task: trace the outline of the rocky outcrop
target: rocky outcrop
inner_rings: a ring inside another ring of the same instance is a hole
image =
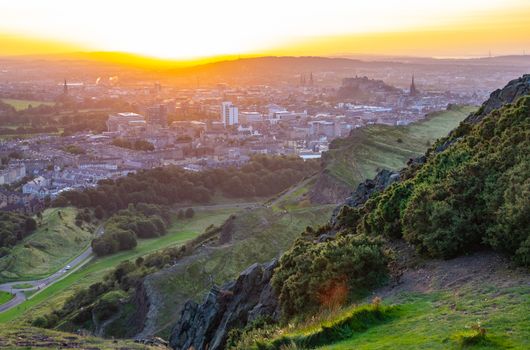
[[[472,114],[463,121],[465,122],[474,124],[480,122],[484,117],[494,110],[499,108],[506,104],[513,103],[521,96],[530,94],[530,74],[526,74],[519,78],[511,81],[503,88],[495,91],[491,94],[487,101],[486,100],[477,112]]]
[[[278,300],[270,283],[274,268],[279,264],[276,259],[267,264],[253,264],[248,268],[234,281],[227,283],[220,288],[215,287],[208,293],[204,302],[200,305],[192,301],[188,301],[181,312],[179,321],[172,330],[169,342],[172,348],[178,350],[218,350],[223,349],[230,329],[238,327],[243,327],[248,323],[260,317],[266,317],[276,321],[279,317]]]
[[[395,182],[400,181],[400,174],[401,173],[384,169],[379,171],[373,179],[366,180],[364,183],[359,184],[356,190],[352,192],[350,197],[341,205],[340,205],[334,210],[330,221],[333,227],[336,222],[336,218],[339,213],[341,208],[345,205],[352,207],[357,207],[365,203],[374,192],[378,192],[383,190]]]

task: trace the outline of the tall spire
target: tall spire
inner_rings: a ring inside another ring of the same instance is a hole
[[[415,85],[414,74],[412,74],[412,79],[410,87],[410,91],[409,92],[410,96],[416,96],[418,94],[418,90],[417,90]]]
[[[66,79],[64,79],[64,84],[63,91],[65,95],[68,93],[68,88]]]
[[[311,85],[312,87],[313,83],[313,74],[311,71],[309,81],[309,85]]]

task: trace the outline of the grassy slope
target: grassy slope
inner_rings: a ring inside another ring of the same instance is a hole
[[[361,349],[365,350],[386,349],[456,349],[461,348],[460,338],[461,334],[472,332],[471,326],[479,322],[486,330],[486,342],[470,347],[476,349],[530,349],[530,323],[528,317],[530,306],[530,278],[526,269],[516,268],[504,258],[492,253],[483,252],[448,260],[411,260],[400,279],[400,283],[386,286],[378,289],[361,303],[369,303],[374,296],[381,296],[383,304],[396,306],[392,317],[379,324],[367,324],[365,329],[353,333],[345,332],[337,332],[335,337],[328,336],[324,345],[317,348],[323,350],[338,350]],[[339,310],[325,310],[321,313],[298,323],[294,321],[285,328],[277,328],[265,337],[248,335],[246,344],[253,344],[245,348],[255,349],[254,339],[260,339],[267,343],[285,336],[293,338],[299,335],[308,335],[335,324],[351,311],[352,305]]]
[[[69,261],[84,251],[88,246],[93,236],[95,226],[83,224],[83,229],[75,225],[75,217],[78,211],[74,208],[54,208],[46,210],[43,214],[42,224],[39,224],[37,230],[13,248],[11,254],[0,258],[0,282],[10,280],[27,280],[45,277],[57,271]],[[60,210],[62,218],[58,216]]]
[[[60,307],[68,297],[80,289],[87,287],[91,284],[102,279],[105,274],[122,261],[134,259],[165,247],[181,244],[203,232],[205,228],[212,224],[221,224],[235,209],[217,209],[213,211],[199,211],[193,219],[177,221],[170,227],[166,235],[157,239],[151,239],[139,240],[138,246],[134,250],[121,252],[110,256],[94,259],[81,268],[41,292],[36,294],[24,303],[15,308],[0,314],[0,323],[12,321],[24,321],[49,312],[53,309]]]
[[[40,105],[53,105],[56,103],[52,102],[42,101],[28,100],[10,99],[2,98],[1,101],[12,106],[17,110],[20,110],[27,109],[29,105],[32,105],[32,107],[36,107]]]
[[[164,347],[156,347],[135,343],[131,340],[109,340],[93,337],[82,336],[75,334],[52,331],[40,328],[26,327],[22,328],[16,327],[0,327],[0,349],[30,349],[34,348],[55,350],[61,348],[87,348],[104,350],[117,349],[146,350],[153,349],[167,349]]]
[[[360,182],[375,175],[378,169],[384,168],[394,170],[399,170],[404,166],[409,158],[420,155],[438,138],[445,136],[473,111],[476,107],[458,107],[458,109],[433,113],[421,121],[402,127],[397,127],[382,125],[375,125],[355,130],[353,135],[347,138],[334,141],[335,149],[330,150],[326,156],[326,169],[329,174],[353,188]]]
[[[210,275],[218,285],[234,278],[247,267],[256,262],[265,262],[281,254],[308,225],[315,226],[324,223],[329,217],[333,206],[299,208],[284,212],[274,207],[249,210],[238,213],[234,222],[232,239],[229,243],[222,245],[216,245],[202,249],[184,262],[173,267],[150,276],[147,284],[159,298],[161,305],[157,305],[158,313],[154,327],[162,335],[167,336],[168,327],[173,324],[178,315],[176,308],[190,298],[201,301],[206,291],[211,287]]]
[[[401,296],[402,300],[398,317],[387,323],[374,327],[363,333],[358,334],[351,339],[321,348],[327,350],[364,349],[455,349],[460,347],[457,338],[458,334],[466,331],[474,323],[478,321],[487,329],[486,335],[488,343],[473,347],[484,349],[530,349],[530,322],[528,322],[528,312],[530,308],[529,287],[498,288],[487,285],[477,289],[468,289],[455,298],[454,294],[450,291],[420,294],[408,294]]]
[[[11,300],[14,296],[14,295],[8,292],[2,291],[0,291],[0,305],[1,305]]]

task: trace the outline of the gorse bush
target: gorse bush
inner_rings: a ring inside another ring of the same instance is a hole
[[[284,318],[289,318],[295,315],[313,313],[324,307],[335,307],[347,301],[353,295],[361,293],[381,282],[386,277],[387,258],[383,248],[383,241],[377,238],[360,235],[349,235],[339,236],[332,240],[320,243],[314,243],[315,234],[306,232],[301,238],[297,239],[292,248],[283,255],[279,265],[272,278],[272,284],[279,296],[282,314]]]

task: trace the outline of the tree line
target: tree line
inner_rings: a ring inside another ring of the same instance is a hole
[[[281,192],[316,171],[320,164],[316,161],[305,161],[297,157],[280,156],[276,157],[259,156],[254,157],[246,164],[240,168],[233,167],[224,169],[211,169],[199,172],[187,171],[174,166],[143,170],[115,180],[101,180],[96,188],[91,188],[81,191],[67,191],[62,193],[52,202],[52,206],[61,207],[72,205],[78,207],[101,207],[108,216],[118,210],[127,208],[129,204],[145,203],[163,205],[170,205],[178,203],[209,203],[213,196],[218,194],[223,196],[235,198],[245,198],[269,196]]]

